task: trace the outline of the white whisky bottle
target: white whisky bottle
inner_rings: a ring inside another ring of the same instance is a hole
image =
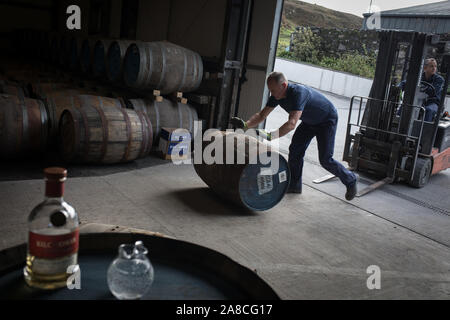
[[[34,208],[30,214],[28,220],[28,247],[26,263],[24,270],[24,275],[26,283],[31,287],[43,289],[55,289],[67,286],[67,280],[70,275],[67,271],[70,266],[77,266],[77,259],[79,243],[79,225],[78,216],[73,207],[66,203],[63,198],[64,192],[64,183],[67,178],[67,170],[62,168],[48,168],[44,170],[46,182],[45,195],[44,201]]]

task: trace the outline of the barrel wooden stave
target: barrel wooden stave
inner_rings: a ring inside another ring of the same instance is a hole
[[[21,156],[34,154],[44,152],[47,146],[48,130],[47,114],[45,107],[41,101],[27,98],[21,98],[16,96],[1,94],[0,97],[0,126],[3,130],[0,130],[0,147],[1,151],[0,156],[2,158],[13,159]]]
[[[93,54],[94,50],[93,50],[95,43],[98,40],[90,38],[85,38],[82,42],[81,46],[80,59],[80,67],[81,71],[85,74],[90,74],[92,69]]]
[[[181,128],[189,130],[193,135],[194,131],[194,121],[198,120],[197,112],[194,107],[188,104],[177,103],[167,99],[164,99],[160,102],[150,99],[130,99],[128,101],[131,107],[136,111],[141,111],[147,114],[151,123],[153,131],[153,142],[156,146],[159,142],[160,134],[162,127],[175,128]]]
[[[95,42],[93,55],[92,58],[92,72],[93,76],[97,78],[101,78],[106,77],[106,68],[107,64],[106,60],[107,56],[107,51],[112,41],[110,40],[104,39],[100,39]]]
[[[27,91],[21,84],[9,82],[9,81],[2,83],[1,79],[0,81],[0,93],[17,96],[20,97],[28,97],[29,95]]]
[[[70,107],[63,112],[60,122],[61,150],[64,159],[71,162],[100,163],[108,164],[131,161],[149,154],[151,147],[151,138],[149,125],[143,121],[139,114],[132,110],[123,108],[121,102],[116,99],[87,95],[79,95],[81,103],[79,108]]]
[[[126,52],[127,52],[128,47],[134,42],[129,40],[115,40],[117,41],[112,41],[108,49],[107,55],[107,59],[106,72],[108,80],[112,82],[118,82],[123,80],[123,64]]]
[[[76,71],[80,67],[81,47],[82,49],[83,38],[82,38],[78,36],[74,36],[70,38],[69,47],[69,67],[72,71]]]

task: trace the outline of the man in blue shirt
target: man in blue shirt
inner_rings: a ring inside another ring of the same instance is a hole
[[[338,177],[347,188],[345,196],[347,200],[352,200],[357,193],[356,176],[341,164],[333,159],[334,146],[338,117],[337,111],[331,102],[319,92],[306,86],[295,84],[289,84],[285,76],[279,72],[273,72],[268,77],[267,84],[271,94],[266,107],[254,115],[246,122],[238,118],[233,118],[229,121],[236,127],[245,129],[255,127],[260,123],[279,105],[289,113],[289,120],[280,127],[278,131],[267,133],[264,137],[269,140],[281,137],[294,130],[298,121],[302,120],[295,132],[289,150],[289,164],[291,172],[291,181],[288,191],[290,193],[302,193],[302,172],[305,152],[312,139],[316,137],[318,145],[320,163],[327,170]]]

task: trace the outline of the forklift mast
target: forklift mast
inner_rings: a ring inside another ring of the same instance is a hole
[[[351,169],[358,171],[366,171],[385,178],[380,185],[402,179],[410,182],[417,178],[417,164],[422,165],[422,158],[431,157],[440,122],[445,106],[444,102],[448,86],[450,71],[450,41],[442,41],[439,35],[432,35],[414,32],[384,31],[379,33],[380,43],[374,79],[369,97],[353,97],[351,101],[344,152],[344,161],[349,162]],[[427,84],[422,81],[424,62],[428,58],[435,58],[438,63],[438,74],[444,77],[445,81],[437,115],[432,122],[424,121],[425,115],[425,108],[423,104],[427,96],[424,92]],[[354,104],[359,104],[359,111],[356,124],[352,114]],[[358,131],[354,133],[355,126]],[[363,115],[361,120],[361,111]]]

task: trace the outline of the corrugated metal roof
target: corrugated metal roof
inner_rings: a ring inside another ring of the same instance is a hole
[[[418,16],[433,16],[437,17],[442,16],[450,16],[450,1],[444,1],[424,5],[412,6],[413,7],[402,8],[393,10],[383,11],[381,13],[382,16],[403,16],[407,15]],[[367,14],[364,14],[365,17]]]
[[[450,33],[450,1],[443,1],[440,2],[392,10],[379,12],[380,21],[381,29],[376,30],[387,30],[410,31],[429,33],[440,34]],[[370,24],[368,27],[368,19],[375,13],[365,13],[362,29],[365,30],[374,29]]]

